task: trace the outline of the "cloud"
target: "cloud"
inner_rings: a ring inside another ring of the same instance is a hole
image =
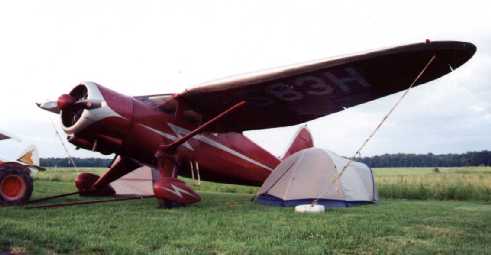
[[[490,127],[490,109],[491,23],[487,21],[488,13],[487,2],[480,1],[469,4],[447,1],[372,1],[368,2],[348,1],[334,3],[326,1],[295,2],[291,1],[208,1],[204,2],[126,1],[94,1],[75,2],[43,1],[7,1],[0,3],[0,28],[2,35],[0,42],[0,66],[2,81],[0,97],[0,127],[18,135],[39,146],[42,156],[65,156],[49,120],[55,116],[38,110],[33,102],[53,99],[68,91],[81,80],[92,80],[128,95],[179,92],[205,81],[240,73],[338,55],[421,41],[427,38],[434,40],[461,40],[474,42],[478,48],[476,56],[468,63],[451,74],[413,90],[367,147],[365,153],[372,154],[399,152],[461,152],[469,150],[490,149],[490,136],[486,134]],[[346,155],[352,154],[377,124],[397,98],[397,94],[310,122],[310,126],[318,145]],[[282,129],[248,132],[257,142],[277,154],[282,154],[297,127],[287,127]],[[68,145],[73,156],[86,156],[99,155],[83,150],[75,151],[72,145]]]

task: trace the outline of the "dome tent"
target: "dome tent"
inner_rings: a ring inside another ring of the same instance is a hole
[[[348,162],[346,158],[341,157],[330,151],[317,148],[309,148],[300,151],[288,157],[280,163],[265,181],[259,190],[256,197],[256,202],[267,205],[282,206],[295,206],[301,204],[308,204],[315,200],[326,207],[346,207],[377,202],[378,196],[373,175],[371,169],[363,163],[352,161],[339,180],[333,182],[338,174]]]

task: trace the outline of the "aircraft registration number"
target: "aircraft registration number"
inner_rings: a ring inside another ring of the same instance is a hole
[[[276,82],[266,88],[266,93],[282,101],[291,102],[301,100],[310,95],[315,96],[325,96],[332,95],[338,91],[342,92],[344,94],[348,94],[358,89],[372,87],[354,68],[350,67],[335,73],[327,71],[314,74],[303,75],[285,80],[286,81]]]

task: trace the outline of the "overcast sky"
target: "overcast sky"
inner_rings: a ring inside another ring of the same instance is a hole
[[[491,149],[491,26],[488,1],[231,1],[69,1],[0,1],[0,128],[16,135],[26,143],[33,143],[39,147],[41,156],[66,156],[49,120],[60,125],[56,115],[37,109],[34,102],[57,98],[60,94],[69,92],[80,80],[91,80],[128,95],[180,92],[203,82],[232,75],[321,58],[422,41],[428,38],[435,40],[457,40],[473,42],[478,48],[476,55],[466,64],[449,75],[414,89],[364,150],[363,155],[404,152],[409,153],[455,153]],[[329,149],[343,155],[352,155],[401,94],[398,94],[349,109],[308,123],[317,146]],[[298,127],[289,127],[245,133],[255,141],[277,155],[282,154]],[[68,144],[71,155],[84,157],[101,155],[81,150],[76,151]],[[1,155],[13,154],[15,150],[6,148],[4,143],[0,148]]]

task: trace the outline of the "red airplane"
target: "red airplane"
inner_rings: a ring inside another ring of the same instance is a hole
[[[132,97],[121,94],[93,82],[83,82],[57,100],[38,105],[42,108],[60,114],[63,128],[68,137],[68,141],[78,147],[106,154],[116,154],[114,161],[102,176],[86,173],[79,174],[75,183],[81,195],[111,195],[115,193],[109,183],[142,166],[147,166],[159,171],[153,178],[153,191],[161,206],[168,207],[191,204],[200,201],[201,197],[182,181],[177,176],[190,176],[193,169],[198,166],[201,179],[215,182],[251,185],[260,185],[281,161],[243,135],[242,131],[288,126],[302,123],[407,89],[412,84],[417,86],[445,75],[463,64],[472,57],[476,50],[475,45],[465,42],[449,41],[427,42],[392,48],[340,58],[316,61],[304,64],[276,69],[241,77],[210,82],[177,94],[164,94]],[[302,149],[313,146],[312,138],[305,129],[297,135],[284,157]]]

